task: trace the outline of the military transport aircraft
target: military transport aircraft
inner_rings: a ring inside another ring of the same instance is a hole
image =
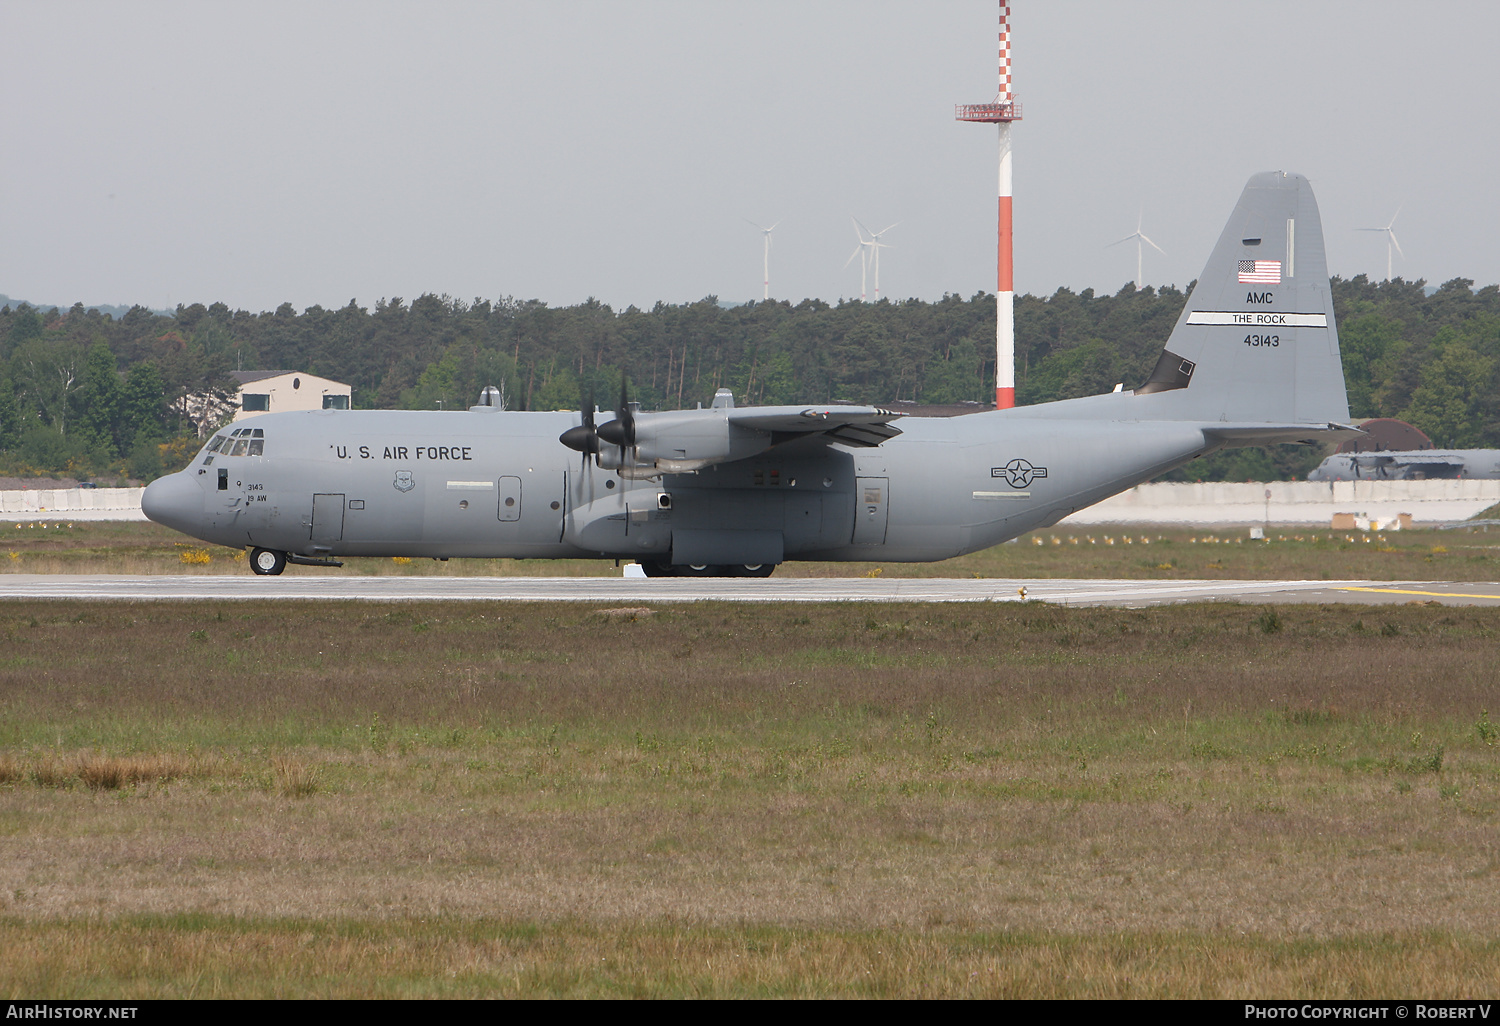
[[[1464,479],[1500,479],[1500,449],[1445,450],[1425,449],[1421,450],[1338,453],[1328,457],[1307,475],[1310,481]]]
[[[936,561],[988,547],[1030,531],[1222,447],[1356,437],[1348,412],[1318,209],[1305,177],[1273,171],[1250,178],[1149,379],[1133,390],[946,419],[899,420],[899,414],[873,407],[804,405],[738,408],[724,391],[705,409],[639,413],[624,397],[613,419],[596,425],[591,402],[580,412],[512,412],[487,404],[462,412],[324,410],[263,415],[215,434],[189,468],[151,483],[141,503],[148,518],[205,541],[249,549],[256,574],[280,574],[286,564],[337,565],[337,556],[612,558],[639,561],[648,575],[766,576],[783,560]]]

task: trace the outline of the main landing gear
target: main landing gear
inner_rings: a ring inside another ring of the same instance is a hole
[[[671,564],[656,562],[644,562],[640,564],[647,577],[718,577],[767,578],[775,571],[776,564],[730,565],[701,565]]]

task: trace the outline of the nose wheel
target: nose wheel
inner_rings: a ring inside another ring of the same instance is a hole
[[[252,550],[250,558],[250,564],[254,573],[258,575],[280,575],[284,570],[286,563],[285,553],[257,547]]]

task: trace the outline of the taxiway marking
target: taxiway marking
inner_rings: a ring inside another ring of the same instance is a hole
[[[1494,595],[1475,593],[1456,593],[1372,587],[1360,587],[1354,586],[1335,589],[1342,591],[1365,592],[1427,596],[1441,598],[1466,598],[1500,600],[1500,595]]]

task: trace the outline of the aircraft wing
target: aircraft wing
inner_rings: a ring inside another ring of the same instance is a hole
[[[739,408],[728,411],[729,424],[739,427],[771,434],[778,442],[791,440],[792,437],[819,434],[827,436],[829,440],[859,447],[874,447],[902,432],[893,422],[904,414],[874,407],[834,407],[762,407]]]
[[[819,407],[793,406],[735,408],[725,405],[707,409],[638,413],[600,425],[597,431],[582,425],[561,435],[562,444],[597,454],[598,465],[629,477],[650,478],[666,474],[687,473],[752,457],[775,446],[801,438],[815,438],[860,447],[874,447],[901,433],[891,422],[903,414],[874,407],[848,406]]]
[[[1362,466],[1375,466],[1396,464],[1405,465],[1421,464],[1451,466],[1464,466],[1464,461],[1451,453],[1446,453],[1434,455],[1414,452],[1353,453],[1353,461]]]

